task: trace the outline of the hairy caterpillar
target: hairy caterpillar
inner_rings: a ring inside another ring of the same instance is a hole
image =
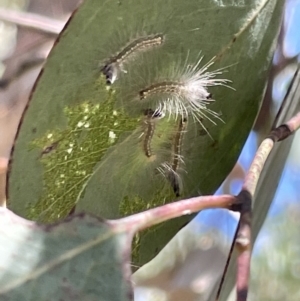
[[[173,144],[172,148],[172,158],[170,162],[166,162],[162,163],[158,170],[164,177],[168,179],[177,197],[180,195],[182,188],[182,181],[178,171],[180,167],[180,164],[184,164],[184,160],[182,155],[182,151],[181,151],[184,133],[186,132],[187,122],[187,118],[181,118],[175,135]]]
[[[144,119],[145,129],[143,135],[143,149],[147,157],[151,157],[153,155],[151,146],[151,142],[155,131],[155,124],[157,120],[162,118],[164,117],[163,113],[156,110],[154,111],[151,109],[149,109],[145,111],[145,121]]]
[[[105,75],[107,84],[113,84],[118,77],[121,70],[124,73],[128,72],[124,68],[124,64],[128,62],[132,59],[139,53],[143,51],[146,51],[154,47],[158,46],[162,44],[164,40],[164,35],[160,34],[147,35],[149,36],[140,37],[130,42],[118,53],[114,56],[109,59],[101,69],[102,73]]]
[[[185,65],[184,72],[179,72],[166,80],[161,80],[146,86],[142,89],[139,90],[139,100],[145,102],[146,100],[148,104],[155,104],[158,108],[158,110],[167,114],[171,117],[177,118],[179,115],[182,120],[191,117],[200,124],[207,131],[202,122],[205,118],[215,123],[210,117],[215,117],[222,120],[217,113],[209,109],[207,105],[214,101],[210,92],[208,92],[208,87],[222,85],[228,87],[227,85],[230,81],[226,79],[222,79],[214,78],[218,75],[221,74],[223,69],[219,69],[214,71],[206,71],[214,63],[213,59],[203,66],[204,67],[199,68],[202,58],[200,58],[195,65]]]

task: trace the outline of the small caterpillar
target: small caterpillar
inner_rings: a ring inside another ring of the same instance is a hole
[[[214,101],[210,92],[208,92],[207,87],[221,85],[228,87],[227,85],[230,81],[226,79],[219,79],[214,77],[222,73],[220,69],[210,72],[206,70],[214,63],[213,59],[203,66],[204,67],[199,68],[202,58],[200,58],[195,65],[186,65],[185,71],[177,74],[171,78],[154,83],[139,90],[139,99],[142,101],[147,101],[151,104],[154,100],[159,111],[166,113],[171,117],[174,116],[176,119],[179,115],[182,119],[191,117],[196,121],[207,131],[202,122],[203,118],[209,119],[212,123],[216,123],[210,118],[210,115],[219,119],[222,120],[217,113],[207,108],[208,104]]]
[[[181,153],[183,152],[181,152],[183,137],[186,130],[187,123],[187,119],[185,118],[184,118],[180,120],[179,124],[178,129],[175,136],[173,150],[172,169],[175,171],[177,171],[179,166],[179,163],[184,161],[183,160]]]
[[[154,111],[151,109],[149,109],[145,111],[145,115],[146,117],[144,122],[145,124],[145,129],[143,135],[144,135],[143,144],[143,149],[147,157],[151,157],[153,155],[151,147],[151,143],[155,130],[155,124],[157,120],[162,118],[164,117],[163,113],[156,110]]]
[[[118,77],[120,71],[126,73],[126,70],[123,69],[125,63],[129,62],[132,59],[140,52],[145,51],[154,47],[161,45],[164,41],[164,36],[161,34],[155,34],[138,38],[132,41],[128,44],[116,55],[110,58],[105,64],[100,71],[106,76],[106,82],[108,85],[113,84]]]
[[[178,171],[180,167],[180,163],[184,163],[183,157],[181,153],[182,143],[183,137],[186,130],[187,124],[187,120],[187,118],[180,119],[179,125],[176,134],[175,134],[173,147],[172,156],[171,162],[166,162],[162,163],[158,170],[162,175],[168,179],[177,197],[180,195],[182,188],[182,181]]]
[[[164,82],[160,83],[154,84],[144,89],[139,92],[141,100],[146,99],[149,95],[149,97],[154,94],[158,94],[162,93],[169,94],[169,93],[180,94],[181,90],[185,89],[184,84],[185,83],[168,81]],[[205,101],[211,99],[212,95],[212,94],[204,90],[203,95],[205,97]]]

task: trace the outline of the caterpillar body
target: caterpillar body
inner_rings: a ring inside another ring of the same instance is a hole
[[[172,157],[170,162],[166,162],[162,163],[158,170],[170,183],[176,196],[180,196],[182,189],[182,180],[179,173],[180,164],[184,164],[184,159],[182,155],[182,145],[184,133],[186,132],[187,123],[187,119],[184,118],[180,120],[175,136],[172,148]]]
[[[171,117],[184,119],[191,118],[197,122],[207,131],[203,124],[203,119],[207,119],[216,124],[212,118],[213,117],[222,120],[218,114],[207,107],[210,103],[214,102],[212,95],[208,90],[208,87],[222,85],[228,87],[227,85],[230,81],[226,79],[214,78],[218,75],[221,74],[223,69],[219,69],[214,71],[208,71],[206,70],[215,62],[212,60],[200,68],[199,66],[201,62],[202,58],[200,58],[195,65],[186,65],[183,72],[179,72],[168,79],[155,82],[139,90],[138,97],[141,102],[146,102],[150,105],[156,105],[161,112],[163,112]]]
[[[152,139],[155,131],[155,127],[157,120],[158,120],[164,117],[163,113],[157,110],[153,111],[152,109],[149,109],[145,111],[145,119],[144,121],[145,127],[143,135],[143,148],[144,152],[147,157],[151,157],[153,154],[151,146]]]
[[[185,84],[181,82],[177,82],[167,81],[165,82],[161,82],[156,84],[150,85],[152,86],[147,87],[139,92],[140,98],[142,100],[147,98],[154,94],[174,94],[178,96],[179,98],[181,93],[184,93],[184,89],[186,89]],[[212,96],[212,94],[204,90],[200,92],[203,93],[199,96],[203,97],[206,100],[210,100]]]
[[[102,73],[106,76],[106,83],[109,85],[114,83],[119,76],[120,72],[128,72],[124,69],[124,65],[137,56],[141,52],[149,50],[154,47],[161,45],[164,41],[164,36],[161,34],[155,34],[151,35],[140,37],[134,40],[129,43],[118,53],[114,56],[109,59],[101,69]]]

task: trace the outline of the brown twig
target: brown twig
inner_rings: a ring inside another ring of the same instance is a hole
[[[246,301],[247,299],[250,270],[251,248],[252,250],[251,239],[251,228],[252,206],[252,200],[257,187],[258,181],[265,163],[275,143],[284,140],[295,132],[300,126],[300,112],[286,123],[271,131],[270,135],[262,142],[256,154],[244,181],[241,192],[237,197],[238,201],[241,205],[241,215],[235,244],[239,254],[237,260],[237,301]]]
[[[236,197],[231,195],[222,195],[220,196],[204,196],[196,197],[171,203],[160,207],[158,207],[142,212],[117,220],[110,222],[120,231],[136,232],[157,224],[179,216],[190,214],[197,212],[204,209],[213,208],[231,208],[232,204],[234,204],[236,200]]]

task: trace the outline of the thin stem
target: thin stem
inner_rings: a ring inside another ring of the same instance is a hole
[[[250,271],[251,249],[252,249],[251,238],[252,201],[252,199],[256,191],[258,181],[266,161],[276,142],[284,140],[296,131],[300,126],[300,111],[286,123],[272,130],[270,134],[261,144],[255,156],[248,172],[245,178],[242,190],[237,197],[237,203],[241,205],[240,212],[241,210],[241,216],[238,228],[237,237],[235,243],[237,249],[239,253],[237,260],[237,301],[245,301],[247,300]]]
[[[266,161],[275,143],[275,142],[284,140],[296,131],[300,126],[300,112],[299,112],[287,122],[285,124],[278,127],[271,132],[268,138],[265,139],[261,144],[256,154],[248,172],[245,179],[242,190],[247,190],[253,197],[256,190],[257,185],[261,172]]]
[[[268,138],[261,143],[261,144],[255,156],[248,172],[246,175],[242,189],[247,191],[253,196],[256,190],[257,185],[261,172],[266,161],[274,145],[274,141],[272,139]]]
[[[251,243],[252,231],[251,227],[252,213],[252,199],[256,190],[258,181],[265,163],[275,143],[275,140],[271,138],[266,138],[261,144],[255,156],[248,172],[246,176],[240,193],[237,197],[238,201],[241,205],[241,215],[237,232],[237,237],[235,243],[236,249],[238,250],[237,265],[237,301],[246,301],[249,287],[250,269],[251,251],[252,247]]]
[[[163,206],[158,207],[123,218],[114,221],[110,221],[119,231],[123,231],[136,232],[157,224],[179,216],[190,214],[197,212],[204,209],[213,208],[229,208],[236,201],[236,197],[229,195],[224,195],[220,196],[204,196],[196,197],[171,203]]]
[[[237,288],[237,301],[243,301],[247,300],[248,290],[249,277],[250,273],[249,269],[249,265],[251,258],[251,250],[249,249],[250,250],[246,250],[239,254],[239,255],[237,259]]]

